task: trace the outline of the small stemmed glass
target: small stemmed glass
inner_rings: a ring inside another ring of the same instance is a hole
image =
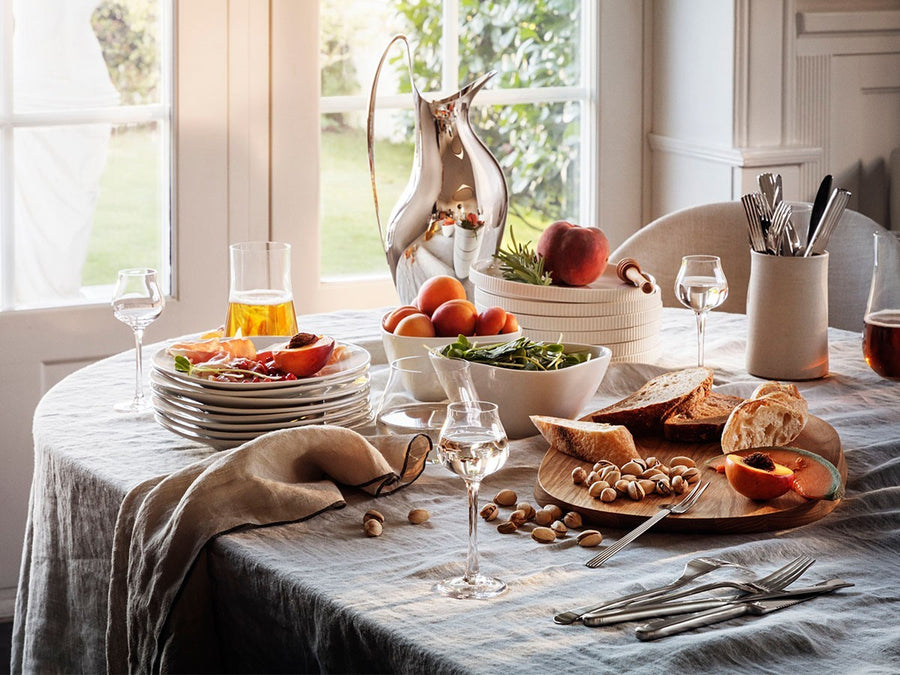
[[[148,410],[153,406],[144,398],[142,367],[142,342],[144,330],[161,314],[165,301],[158,283],[156,270],[145,268],[119,270],[117,283],[111,303],[116,318],[131,327],[134,333],[136,354],[135,393],[133,399],[115,404],[114,409],[120,412],[137,413]]]
[[[502,581],[479,573],[477,541],[478,495],[481,479],[497,471],[506,463],[509,452],[509,445],[506,433],[500,421],[497,404],[483,401],[460,401],[447,405],[447,415],[441,431],[437,452],[440,463],[451,472],[463,478],[466,484],[468,496],[468,551],[464,576],[446,579],[438,583],[435,588],[439,592],[450,597],[484,599],[494,597],[507,591],[507,585]]]
[[[726,300],[728,293],[728,282],[723,272],[720,257],[709,255],[689,255],[683,257],[675,282],[675,293],[679,301],[687,307],[693,309],[697,317],[698,347],[698,366],[704,366],[704,348],[706,316],[709,311],[719,306]]]

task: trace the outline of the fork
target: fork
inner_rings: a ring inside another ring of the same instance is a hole
[[[700,557],[687,561],[681,576],[669,583],[661,586],[623,596],[617,599],[574,609],[555,615],[554,620],[557,624],[568,625],[575,622],[585,614],[602,610],[618,608],[639,600],[655,600],[656,597],[681,588],[699,577],[722,567],[734,567],[746,570],[747,568],[741,564],[710,557]]]
[[[679,515],[684,513],[693,507],[708,487],[709,483],[699,483],[688,493],[682,501],[677,504],[668,504],[660,506],[660,511],[596,556],[587,561],[585,565],[590,568],[596,568],[600,566],[626,546],[667,516],[671,514]]]
[[[661,617],[711,608],[731,602],[747,594],[769,593],[782,590],[801,577],[816,560],[808,556],[800,556],[781,568],[766,576],[750,582],[732,582],[726,581],[702,585],[682,592],[663,595],[641,602],[636,602],[609,612],[605,608],[601,611],[583,616],[585,625],[598,626],[640,619]],[[734,588],[743,592],[739,595],[729,598],[719,598],[706,601],[698,605],[698,601],[678,603],[670,602],[676,599],[720,588]]]

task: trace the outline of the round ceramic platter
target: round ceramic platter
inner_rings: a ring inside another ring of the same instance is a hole
[[[336,342],[336,348],[343,347],[347,353],[343,358],[322,368],[315,376],[294,380],[284,380],[261,382],[220,382],[197,377],[193,377],[175,370],[174,358],[163,349],[156,353],[153,358],[153,366],[159,371],[175,378],[211,389],[232,390],[240,392],[275,389],[288,389],[300,387],[321,385],[340,378],[346,378],[368,367],[371,355],[364,349],[354,344]],[[263,351],[272,347],[286,345],[283,337],[268,337],[250,337],[257,351]]]
[[[612,358],[627,357],[628,360],[632,360],[636,355],[642,355],[646,352],[650,352],[661,348],[661,341],[658,335],[654,337],[645,340],[623,343],[615,343],[606,345],[612,352]]]
[[[573,331],[551,330],[537,330],[523,325],[523,331],[530,339],[537,340],[555,342],[563,341],[583,344],[602,345],[610,347],[613,351],[613,356],[617,355],[616,346],[625,346],[651,342],[655,344],[659,339],[661,322],[655,322],[630,329],[624,329],[613,331]],[[641,351],[647,347],[641,347]]]
[[[517,315],[522,314],[567,317],[607,317],[662,308],[661,294],[658,288],[651,294],[639,293],[629,295],[627,299],[605,302],[566,302],[525,299],[505,295],[488,291],[477,286],[474,290],[474,303],[479,310],[492,306],[499,306]]]
[[[589,285],[580,287],[552,286],[544,286],[512,281],[503,278],[497,262],[492,259],[486,259],[475,262],[471,267],[469,277],[475,287],[502,296],[548,302],[590,303],[623,301],[639,296],[648,295],[638,288],[625,283],[617,278],[615,266],[608,266],[602,275]]]
[[[169,413],[192,418],[198,421],[205,420],[236,425],[281,421],[287,421],[299,415],[346,409],[368,399],[369,391],[367,387],[358,392],[336,400],[294,408],[279,409],[275,412],[260,412],[256,409],[240,412],[242,414],[211,412],[210,409],[223,410],[214,406],[208,406],[161,393],[154,394],[153,403]]]
[[[651,364],[656,362],[662,355],[662,347],[661,345],[646,351],[624,356],[612,357],[611,363],[640,363]]]
[[[363,399],[350,408],[339,410],[322,412],[296,416],[292,419],[273,422],[263,422],[251,424],[230,424],[198,419],[164,407],[157,408],[156,412],[173,422],[201,430],[205,433],[210,432],[216,432],[239,433],[272,431],[284,428],[292,428],[326,423],[336,424],[346,419],[352,419],[365,411],[369,410],[368,399]]]
[[[265,408],[269,413],[289,408],[302,408],[304,404],[321,402],[340,398],[356,392],[368,384],[368,376],[362,376],[351,382],[330,387],[324,387],[316,392],[311,392],[307,395],[281,398],[267,397],[240,397],[202,390],[198,391],[187,391],[172,386],[167,382],[158,380],[156,373],[151,373],[151,387],[155,392],[213,406],[219,406],[227,412],[232,411],[238,412],[243,409],[255,409],[254,412],[262,412]]]
[[[531,329],[539,330],[574,331],[605,333],[616,331],[636,331],[635,339],[644,335],[639,333],[652,325],[659,325],[661,321],[661,309],[637,314],[624,315],[632,318],[632,322],[620,317],[553,317],[519,314],[515,315],[523,331]],[[622,341],[635,338],[626,337],[613,341]]]

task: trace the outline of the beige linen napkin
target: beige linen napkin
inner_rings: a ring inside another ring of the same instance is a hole
[[[110,673],[220,670],[206,587],[204,545],[215,536],[245,526],[261,526],[307,519],[325,510],[346,505],[336,483],[363,489],[373,495],[387,494],[414,481],[421,473],[432,442],[426,437],[381,436],[368,440],[352,430],[329,425],[285,430],[267,434],[227,452],[218,453],[170,475],[150,479],[131,489],[119,509],[112,557],[107,632],[107,666]]]

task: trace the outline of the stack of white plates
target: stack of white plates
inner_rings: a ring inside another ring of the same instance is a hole
[[[499,306],[515,314],[524,335],[535,340],[603,345],[612,349],[612,362],[651,362],[659,358],[661,351],[660,335],[662,308],[661,294],[658,288],[649,294],[619,280],[612,265],[593,283],[584,287],[541,286],[503,279],[497,262],[487,258],[472,265],[469,277],[474,286],[474,302],[479,311],[490,306]]]
[[[269,431],[318,424],[331,424],[353,428],[370,423],[369,380],[370,355],[364,348],[344,343],[345,357],[321,369],[316,376],[294,380],[251,383],[243,382],[218,382],[191,376],[175,370],[174,359],[163,350],[154,356],[151,380],[155,418],[162,426],[179,435],[217,447],[233,447]],[[252,338],[259,351],[273,345],[275,338]]]

